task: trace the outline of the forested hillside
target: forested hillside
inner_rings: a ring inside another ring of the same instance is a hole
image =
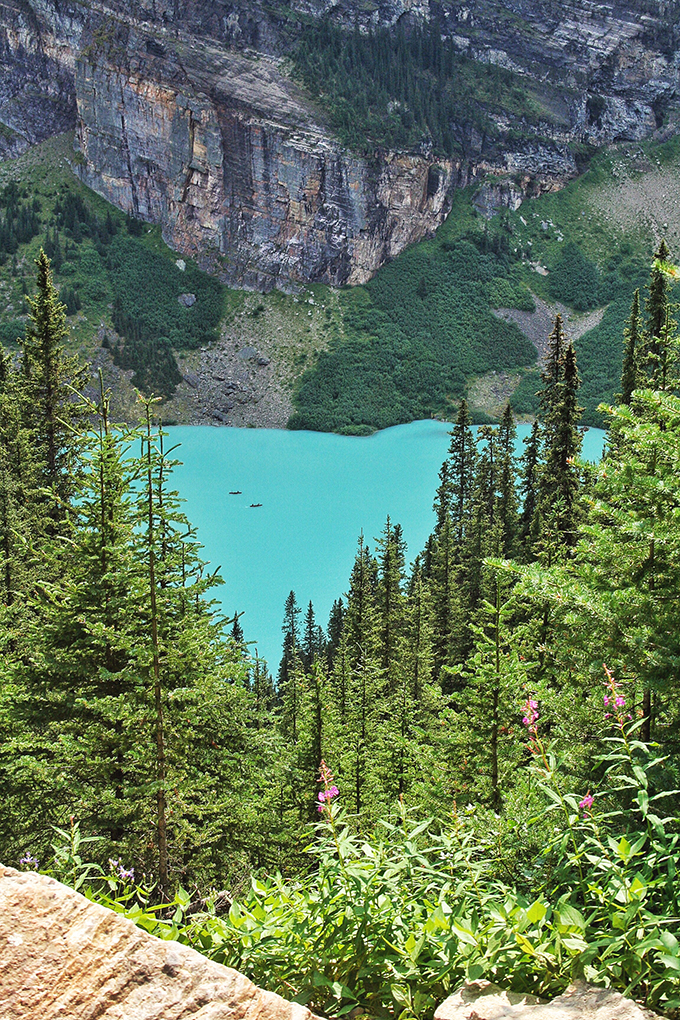
[[[276,678],[244,648],[238,619],[222,620],[209,600],[217,578],[202,564],[198,539],[172,492],[172,457],[149,400],[139,429],[114,427],[104,387],[95,401],[79,397],[86,373],[65,348],[67,325],[44,252],[37,261],[37,288],[18,360],[4,355],[0,367],[0,854],[5,862],[49,870],[163,935],[177,937],[327,1015],[431,1016],[433,1005],[464,978],[488,977],[508,988],[551,994],[577,976],[615,987],[669,1013],[680,1004],[677,883],[678,779],[677,647],[680,435],[677,336],[669,294],[677,272],[664,243],[656,252],[648,285],[628,311],[618,403],[606,410],[610,433],[605,459],[595,467],[580,463],[579,376],[574,348],[556,317],[540,379],[540,413],[519,463],[513,454],[513,410],[474,436],[466,403],[461,402],[434,501],[437,526],[409,568],[399,525],[389,519],[373,551],[361,535],[347,591],[339,594],[326,633],[291,593],[285,608],[283,657]]]
[[[614,399],[621,372],[620,338],[634,291],[645,282],[648,252],[665,226],[677,240],[680,223],[672,198],[677,185],[678,139],[659,145],[633,145],[597,155],[587,173],[560,191],[525,202],[514,212],[502,207],[489,221],[477,212],[471,198],[499,185],[492,180],[454,196],[452,211],[433,239],[412,247],[379,272],[367,286],[342,291],[343,329],[331,332],[329,347],[303,375],[296,391],[292,427],[359,432],[433,414],[453,421],[461,395],[467,394],[475,421],[497,420],[499,411],[486,400],[471,399],[486,376],[505,374],[504,389],[517,415],[535,415],[537,408],[538,373],[532,367],[537,351],[526,334],[537,340],[531,317],[546,301],[553,312],[575,310],[568,328],[579,356],[585,424],[603,426],[597,404]],[[596,323],[588,327],[588,314],[596,311]]]
[[[361,32],[357,23],[353,32],[340,27],[328,17],[301,25],[301,38],[291,57],[296,74],[312,95],[327,108],[332,126],[345,144],[369,156],[376,146],[406,151],[430,146],[436,156],[471,156],[478,147],[490,148],[502,135],[494,116],[516,116],[518,134],[524,128],[566,127],[568,121],[546,85],[541,86],[492,62],[485,64],[464,55],[450,38],[443,38],[438,26],[417,24],[406,28],[401,20],[394,27]]]
[[[621,371],[620,338],[635,288],[645,283],[649,250],[664,222],[675,241],[680,241],[680,224],[672,200],[679,157],[675,139],[661,145],[627,146],[598,156],[587,173],[560,192],[524,202],[514,213],[502,207],[489,221],[477,211],[479,187],[455,192],[451,214],[434,239],[416,245],[382,269],[368,285],[334,291],[319,284],[296,295],[249,295],[223,287],[188,260],[180,260],[162,243],[157,230],[125,217],[76,181],[65,162],[68,138],[1,164],[3,262],[0,266],[0,341],[9,350],[25,327],[25,296],[31,286],[32,262],[41,243],[50,256],[61,299],[66,305],[72,339],[85,358],[102,366],[118,414],[135,421],[134,387],[165,397],[165,421],[230,420],[233,392],[214,393],[212,354],[261,344],[292,413],[289,426],[358,434],[432,414],[453,421],[465,395],[475,422],[496,421],[508,397],[516,414],[526,418],[536,413],[539,382],[536,355],[545,338],[534,321],[563,309],[578,353],[585,424],[602,424],[597,404],[614,399]],[[489,399],[487,387],[500,388],[501,398]]]

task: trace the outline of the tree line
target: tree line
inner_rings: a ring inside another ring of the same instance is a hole
[[[675,638],[665,631],[669,601],[676,606],[667,514],[677,497],[675,485],[649,520],[650,508],[640,504],[644,487],[665,489],[672,473],[674,443],[667,419],[674,413],[678,342],[669,294],[677,274],[665,242],[656,251],[644,309],[636,290],[625,332],[623,368],[618,406],[609,409],[608,447],[602,467],[581,463],[579,379],[574,348],[557,315],[541,373],[540,410],[519,458],[515,452],[515,425],[509,405],[497,427],[481,426],[474,434],[466,402],[462,399],[434,501],[436,525],[408,571],[401,527],[388,519],[372,551],[361,535],[346,597],[335,601],[325,642],[309,604],[303,626],[293,591],[286,602],[283,655],[277,677],[281,727],[291,745],[298,748],[294,786],[306,774],[308,786],[299,785],[301,817],[315,787],[312,763],[320,750],[345,779],[344,803],[358,814],[374,818],[403,794],[436,813],[438,804],[469,795],[496,811],[511,797],[517,765],[526,757],[515,720],[527,690],[574,702],[572,714],[560,710],[551,725],[571,740],[581,739],[588,710],[592,677],[605,661],[626,675],[645,741],[663,734],[675,746],[677,718],[670,693],[675,676]],[[574,755],[574,768],[585,773],[593,747]],[[638,436],[656,437],[652,445],[638,450]],[[664,538],[654,535],[662,519]],[[626,499],[633,501],[625,520]]]

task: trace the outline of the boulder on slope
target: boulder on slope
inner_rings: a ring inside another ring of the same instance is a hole
[[[466,983],[439,1006],[434,1015],[435,1020],[655,1020],[659,1020],[658,1015],[611,989],[601,988],[579,981],[569,986],[563,994],[548,1002],[535,996],[505,991],[490,982],[481,980]]]
[[[239,972],[211,961],[194,950],[176,942],[160,940],[136,927],[133,922],[93,902],[53,879],[33,872],[23,873],[0,865],[0,1019],[10,1020],[185,1020],[315,1020],[308,1009],[259,988]]]

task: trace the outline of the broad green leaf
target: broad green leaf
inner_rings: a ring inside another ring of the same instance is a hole
[[[538,900],[537,900],[527,910],[526,915],[529,922],[533,924],[543,919],[546,915],[547,909],[545,904]]]

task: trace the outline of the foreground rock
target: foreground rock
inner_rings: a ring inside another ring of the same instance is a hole
[[[652,1020],[658,1016],[617,992],[580,982],[571,985],[563,994],[549,1002],[532,995],[504,991],[497,986],[486,981],[478,981],[467,983],[439,1006],[434,1015],[435,1020],[504,1020],[509,1017],[518,1020]]]
[[[313,1020],[309,1010],[259,988],[236,971],[212,962],[193,950],[173,941],[162,941],[138,929],[132,922],[88,900],[55,880],[33,873],[22,873],[0,866],[0,1018],[6,1020],[159,1020]]]

